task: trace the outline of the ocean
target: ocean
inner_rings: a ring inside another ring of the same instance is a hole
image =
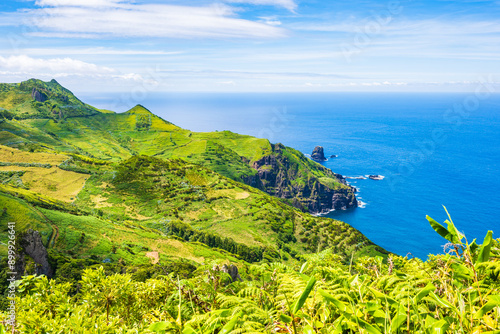
[[[427,214],[441,223],[447,218],[443,205],[447,208],[457,228],[465,234],[470,243],[475,237],[480,244],[488,230],[493,230],[495,238],[500,236],[500,94],[451,93],[291,93],[163,94],[153,93],[137,96],[122,94],[83,94],[82,100],[97,107],[123,112],[138,102],[161,117],[181,127],[195,131],[227,130],[264,138],[296,148],[305,154],[310,154],[315,146],[323,146],[328,160],[323,165],[344,176],[355,177],[376,174],[385,176],[384,180],[348,179],[349,183],[358,188],[359,207],[351,210],[331,212],[326,216],[344,221],[356,228],[377,244],[394,253],[427,259],[428,254],[442,253],[446,241],[434,232],[426,219]]]

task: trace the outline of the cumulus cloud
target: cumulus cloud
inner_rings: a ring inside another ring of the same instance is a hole
[[[18,12],[19,16],[24,16],[26,22],[31,22],[39,30],[31,34],[38,36],[51,37],[84,37],[88,38],[103,37],[162,37],[185,38],[275,38],[285,36],[286,30],[269,24],[238,18],[234,9],[228,5],[218,4],[207,6],[194,6],[155,4],[137,4],[129,1],[109,0],[39,0],[35,3],[42,8]],[[293,1],[287,0],[274,1],[264,0],[250,0],[256,3],[281,3],[288,8],[292,8]]]

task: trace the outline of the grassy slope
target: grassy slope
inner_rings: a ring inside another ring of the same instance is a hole
[[[20,84],[0,84],[0,107],[7,110],[21,122],[3,120],[0,133],[0,144],[28,149],[48,147],[59,151],[76,152],[83,152],[102,159],[117,161],[138,154],[156,155],[162,158],[179,157],[205,166],[235,180],[240,181],[256,175],[256,171],[250,167],[253,162],[265,156],[273,153],[272,147],[268,140],[232,133],[228,131],[208,133],[194,133],[180,128],[154,115],[142,106],[138,105],[125,113],[117,114],[107,111],[102,112],[81,102],[68,90],[59,85],[56,81],[44,82],[39,80],[31,79]],[[308,174],[314,174],[324,185],[342,187],[325,169],[289,148],[283,148],[293,162],[298,162],[303,175],[294,182],[306,183]],[[31,93],[34,88],[47,96],[48,100],[42,103],[33,101]]]
[[[113,219],[136,219],[146,223],[160,219],[180,220],[199,230],[209,231],[247,245],[274,246],[280,240],[299,238],[299,243],[289,243],[290,247],[298,252],[315,251],[339,243],[343,240],[348,244],[368,241],[345,223],[327,219],[313,218],[309,214],[303,213],[256,189],[224,177],[206,168],[179,160],[162,160],[145,156],[131,158],[118,166],[117,171],[94,176],[90,179],[85,188],[79,195],[76,203],[81,206],[96,209]],[[316,229],[314,235],[307,232],[306,227]],[[319,230],[330,228],[328,233]]]
[[[210,249],[202,244],[185,242],[164,235],[165,222],[185,222],[195,229],[230,238],[238,243],[250,246],[282,248],[285,253],[307,253],[333,246],[340,254],[349,254],[352,250],[359,254],[373,251],[374,245],[356,230],[342,222],[310,216],[284,204],[279,200],[256,189],[224,177],[206,168],[177,159],[164,161],[160,159],[144,156],[137,156],[115,165],[104,165],[100,173],[83,174],[90,177],[72,205],[50,197],[52,190],[37,188],[37,192],[0,184],[0,193],[6,209],[0,220],[5,230],[7,221],[21,222],[21,229],[30,227],[41,231],[46,244],[70,256],[98,256],[102,260],[121,261],[137,264],[147,262],[146,253],[157,252],[161,260],[173,257],[189,259],[196,262],[203,262],[209,259],[228,257],[227,253]],[[26,164],[29,160],[33,163],[46,154],[23,152],[20,156]],[[79,168],[87,166],[89,173],[100,162],[90,158],[87,163],[80,161]],[[39,174],[43,185],[44,174]],[[57,230],[57,239],[52,233]],[[5,252],[5,248],[1,246],[0,251]],[[34,168],[14,166],[18,168]],[[290,254],[284,257],[290,259]]]
[[[0,131],[0,144],[23,148],[35,147],[42,150],[44,146],[61,151],[86,153],[98,158],[113,161],[118,161],[136,154],[143,154],[166,158],[180,157],[192,162],[205,166],[223,175],[239,181],[255,177],[257,171],[251,167],[252,163],[267,155],[277,154],[268,140],[233,133],[228,131],[205,133],[197,133],[182,129],[152,114],[142,106],[138,106],[127,112],[120,114],[100,114],[88,117],[69,118],[63,121],[48,119],[32,119],[20,121],[11,121],[5,120],[1,127],[5,131]],[[312,176],[329,188],[348,188],[339,182],[329,170],[305,157],[300,152],[288,147],[282,146],[279,154],[283,154],[297,171],[296,178],[292,180],[291,186],[304,186]],[[148,127],[138,128],[143,122],[147,123]]]
[[[72,202],[78,193],[80,192],[88,178],[88,174],[77,173],[72,171],[61,169],[59,166],[73,157],[60,154],[38,153],[31,153],[22,151],[5,146],[0,145],[0,183],[19,186],[24,189],[28,189],[36,193],[40,193],[64,202]],[[17,174],[15,177],[9,177],[13,171]]]
[[[29,200],[24,200],[5,193],[0,187],[0,200],[2,207],[0,214],[0,255],[5,256],[7,252],[7,222],[14,221],[18,230],[24,230],[30,228],[40,231],[44,245],[50,249],[54,249],[72,257],[83,258],[94,256],[103,261],[110,261],[111,263],[140,264],[150,263],[152,261],[146,255],[151,252],[158,252],[160,260],[180,258],[199,263],[212,259],[226,259],[237,261],[237,259],[198,243],[188,243],[180,241],[173,237],[167,237],[157,230],[140,225],[130,221],[120,222],[101,218],[90,215],[76,215],[59,210],[42,208],[36,205],[32,205]]]
[[[34,166],[3,166],[2,171],[11,179],[1,178],[0,192],[9,199],[6,212],[17,206],[27,206],[42,218],[36,228],[48,231],[58,227],[61,231],[59,239],[53,246],[68,254],[87,256],[97,253],[102,256],[113,254],[112,250],[123,243],[115,229],[116,224],[129,229],[143,252],[158,251],[164,256],[182,256],[196,261],[225,255],[201,245],[175,240],[178,247],[157,245],[152,241],[163,234],[158,226],[167,220],[187,223],[197,230],[215,233],[249,246],[282,248],[289,252],[309,252],[333,246],[341,253],[348,253],[356,245],[361,245],[357,252],[372,252],[375,246],[357,231],[346,224],[328,219],[311,217],[256,189],[234,181],[257,174],[250,164],[264,156],[276,154],[275,149],[267,140],[235,134],[228,131],[209,133],[194,133],[180,128],[152,114],[142,106],[137,106],[125,113],[99,112],[84,104],[55,82],[45,83],[36,80],[21,84],[3,85],[0,106],[15,113],[18,117],[0,119],[0,144],[32,152],[14,153],[18,162],[38,163],[43,160],[53,165],[50,169]],[[30,99],[33,86],[43,90],[53,103],[62,101],[74,106],[65,110],[87,110],[89,114],[65,113],[60,117],[35,114],[20,100],[10,105],[12,92]],[[282,154],[293,163],[294,173],[301,176],[295,182],[305,182],[312,176],[333,187],[340,186],[328,170],[304,157],[300,152],[281,145]],[[3,146],[0,162],[10,162],[13,150]],[[111,259],[125,258],[133,262],[136,257],[121,254]],[[127,171],[133,173],[127,178],[113,179]],[[65,187],[59,180],[71,180],[72,187]],[[102,239],[99,231],[109,237],[108,241]],[[36,152],[59,152],[64,154],[45,154]],[[3,223],[11,215],[4,212]],[[142,154],[156,157],[130,157]],[[144,229],[154,234],[142,235]],[[79,245],[74,241],[81,239],[83,244]],[[142,193],[143,188],[154,190]],[[76,195],[84,183],[83,191]],[[10,175],[20,171],[25,174]]]
[[[89,189],[95,189],[91,184],[110,174],[105,171],[110,168],[104,162],[82,156],[26,152],[0,145],[0,162],[8,166],[0,166],[0,173],[10,171],[25,171],[21,178],[23,187],[14,187],[7,176],[0,179],[0,255],[4,256],[7,251],[7,223],[14,221],[18,230],[34,229],[40,231],[45,245],[49,248],[55,248],[67,255],[80,257],[97,256],[102,260],[108,259],[114,262],[122,261],[126,263],[141,264],[151,262],[145,255],[151,252],[158,252],[160,259],[183,258],[197,262],[202,262],[209,259],[228,258],[228,254],[212,250],[205,245],[185,243],[172,237],[165,237],[160,230],[140,225],[131,220],[112,220],[92,214],[94,206],[76,205],[68,205],[73,200],[67,196],[76,196],[84,186],[83,180],[87,180],[92,175],[64,170],[58,167],[69,159],[73,162],[65,165],[79,168],[90,173],[99,171],[105,176],[95,175],[81,196],[85,196]],[[45,167],[31,167],[38,164]],[[153,221],[147,225],[156,226]],[[48,163],[52,168],[45,168]],[[81,200],[74,204],[81,204]]]

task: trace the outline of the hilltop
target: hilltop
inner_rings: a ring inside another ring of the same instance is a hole
[[[32,79],[16,84],[0,84],[0,116],[10,119],[49,118],[56,120],[60,120],[69,117],[75,117],[93,115],[97,114],[98,110],[84,103],[74,96],[72,92],[62,86],[54,79],[49,82],[45,82],[37,79]]]

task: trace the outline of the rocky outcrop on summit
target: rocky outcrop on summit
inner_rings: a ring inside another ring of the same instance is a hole
[[[17,84],[0,84],[2,93],[0,96],[0,107],[9,110],[18,120],[31,119],[56,119],[78,117],[83,117],[100,114],[100,111],[93,107],[82,102],[72,93],[54,80],[47,82],[35,79],[30,79]],[[14,107],[10,101],[16,101]]]
[[[34,100],[38,102],[44,102],[48,99],[47,95],[43,92],[34,88],[33,87],[31,95]]]
[[[50,278],[53,276],[53,271],[48,261],[48,254],[46,249],[42,242],[42,240],[39,232],[29,229],[20,236],[20,248],[18,251],[16,265],[16,271],[19,277],[25,274],[30,274],[45,275]],[[30,257],[34,263],[34,272],[26,273],[28,265],[26,256]]]
[[[343,176],[335,173],[328,169],[307,159],[302,153],[281,144],[274,144],[272,148],[272,154],[263,157],[252,164],[252,168],[257,171],[257,175],[244,181],[248,184],[279,198],[288,199],[296,207],[310,212],[314,214],[328,212],[332,210],[348,209],[358,205],[355,195],[355,189],[348,184]],[[306,167],[309,171],[313,167],[325,177],[315,177],[314,173],[306,172]]]
[[[325,158],[324,152],[324,148],[321,146],[316,146],[313,151],[310,158],[316,161],[324,161],[328,160]]]

